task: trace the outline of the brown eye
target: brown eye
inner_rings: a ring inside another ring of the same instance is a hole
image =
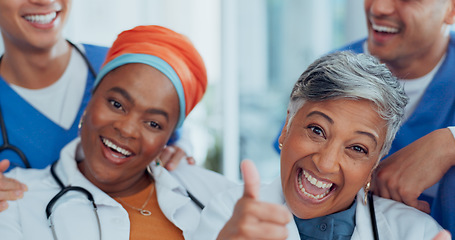
[[[158,123],[154,121],[150,121],[149,123],[148,121],[148,125],[153,128],[159,129],[163,129],[162,128]]]
[[[114,108],[118,109],[123,110],[122,104],[114,100],[109,100],[109,102]]]
[[[320,127],[316,126],[309,126],[308,128],[315,134],[322,137],[325,137],[323,130]]]
[[[368,152],[367,150],[362,147],[358,146],[352,146],[351,149],[355,151],[360,153],[367,154]]]

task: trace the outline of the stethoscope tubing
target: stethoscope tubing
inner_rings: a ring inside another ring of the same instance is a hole
[[[372,192],[368,192],[368,198],[370,214],[371,222],[372,224],[373,236],[375,240],[379,240],[379,237],[377,223],[376,218],[374,205],[373,196]]]

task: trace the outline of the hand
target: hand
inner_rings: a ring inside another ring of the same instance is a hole
[[[439,232],[433,239],[434,240],[451,240],[452,238],[451,239],[451,235],[447,230],[443,230]]]
[[[173,146],[166,146],[166,147],[163,151],[159,157],[165,168],[170,171],[174,170],[179,164],[182,159],[185,158],[187,162],[191,165],[195,165],[195,161],[193,157],[191,157],[187,156],[185,152],[179,147],[175,145],[171,145]]]
[[[11,163],[7,160],[4,160],[0,161],[0,212],[5,210],[9,207],[7,201],[15,200],[19,199],[23,197],[23,194],[27,189],[26,185],[23,184],[14,179],[9,178],[5,177],[2,173],[6,171]]]
[[[380,196],[402,202],[408,205],[428,213],[431,211],[428,203],[424,201],[418,200],[419,195],[426,189],[437,183],[454,163],[455,159],[455,142],[454,137],[449,129],[439,129],[428,134],[390,156],[381,162],[375,172],[372,185],[374,193]]]
[[[288,231],[286,225],[291,219],[291,214],[283,205],[261,202],[259,200],[259,195],[260,181],[259,174],[253,163],[248,160],[244,160],[241,165],[242,174],[244,179],[244,192],[242,198],[239,199],[234,209],[233,215],[220,232],[217,239],[286,239],[288,235]]]

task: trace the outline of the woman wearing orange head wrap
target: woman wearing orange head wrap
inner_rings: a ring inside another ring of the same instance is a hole
[[[14,169],[7,175],[27,184],[29,189],[22,200],[10,203],[10,207],[0,215],[0,237],[7,239],[26,239],[39,237],[45,239],[181,239],[196,227],[201,209],[210,197],[232,185],[220,175],[197,167],[183,164],[171,174],[161,167],[157,158],[174,130],[182,124],[185,117],[201,99],[208,83],[202,59],[190,41],[182,35],[160,26],[140,26],[120,34],[110,50],[105,63],[96,80],[93,96],[87,106],[80,132],[81,136],[69,144],[62,150],[60,159],[52,167],[41,170]]]

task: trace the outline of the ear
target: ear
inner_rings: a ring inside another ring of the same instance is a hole
[[[445,18],[444,19],[444,23],[451,25],[455,23],[455,0],[448,0],[448,6]]]
[[[278,139],[278,141],[281,145],[283,143],[287,134],[287,128],[289,121],[288,123],[289,119],[289,111],[287,111],[287,115],[285,123],[283,127],[280,135]]]

